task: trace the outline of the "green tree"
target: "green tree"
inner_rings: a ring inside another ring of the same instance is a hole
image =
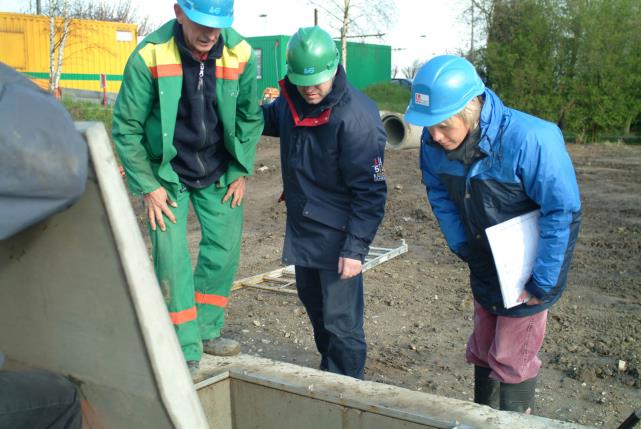
[[[558,123],[567,132],[575,133],[579,140],[595,140],[602,133],[629,133],[631,126],[641,116],[641,32],[637,30],[641,17],[641,2],[637,0],[471,0],[482,20],[479,30],[485,35],[486,45],[470,55],[489,85],[510,105]]]
[[[562,33],[558,11],[558,2],[551,0],[522,0],[518,1],[496,0],[493,7],[492,20],[488,28],[486,52],[484,58],[488,84],[505,99],[506,103],[518,109],[532,113],[557,123],[563,100],[560,91],[561,85],[559,67],[562,45]]]
[[[573,93],[576,101],[575,106],[568,114],[568,123],[574,130],[593,141],[602,133],[619,133],[628,134],[632,123],[641,113],[641,36],[638,30],[638,24],[641,19],[641,3],[637,0],[582,0],[574,2],[574,6],[581,31],[577,36],[579,40],[579,47],[576,60]]]

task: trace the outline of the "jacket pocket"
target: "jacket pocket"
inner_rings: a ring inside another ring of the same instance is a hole
[[[312,201],[307,201],[302,212],[303,216],[327,226],[342,231],[346,231],[349,218],[349,213],[343,211],[339,209],[328,207],[320,203]]]

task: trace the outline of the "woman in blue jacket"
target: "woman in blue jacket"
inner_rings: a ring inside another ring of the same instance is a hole
[[[375,104],[347,82],[345,71],[338,63],[338,51],[330,35],[318,27],[301,28],[290,40],[287,49],[287,77],[280,82],[281,94],[273,103],[263,106],[265,125],[263,134],[280,138],[282,175],[287,215],[283,262],[295,265],[298,295],[305,306],[313,327],[316,345],[321,357],[320,369],[362,379],[366,357],[366,345],[363,327],[363,295],[362,264],[384,213],[386,190],[383,161],[386,136]]]
[[[412,96],[405,117],[408,122],[425,127],[421,143],[420,164],[430,204],[450,249],[469,265],[475,312],[474,328],[467,345],[466,360],[475,365],[475,402],[502,409],[529,413],[533,404],[536,381],[541,364],[538,354],[544,337],[548,308],[560,298],[564,289],[580,223],[581,207],[576,177],[560,131],[554,124],[505,106],[496,94],[484,86],[472,64],[460,57],[445,55],[433,58],[420,69],[413,83]],[[504,307],[497,273],[485,231],[489,227],[534,210],[539,210],[539,242],[532,273],[520,298],[522,304],[508,309]]]

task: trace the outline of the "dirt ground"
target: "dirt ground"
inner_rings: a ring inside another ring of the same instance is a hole
[[[581,192],[584,216],[566,294],[550,311],[547,334],[541,353],[543,367],[537,391],[535,413],[546,417],[601,427],[616,427],[641,404],[641,146],[603,145],[570,145],[569,150],[575,164]],[[473,369],[463,361],[466,342],[472,328],[472,298],[469,288],[467,267],[448,251],[426,199],[418,168],[418,149],[386,152],[385,166],[389,191],[385,217],[375,241],[376,246],[397,247],[404,238],[409,246],[408,252],[365,273],[365,327],[369,349],[365,379],[470,401],[473,397]],[[317,368],[320,359],[314,345],[309,320],[296,296],[245,288],[232,293],[224,335],[238,339],[245,353]],[[265,138],[259,146],[256,164],[257,174],[248,181],[241,263],[238,279],[282,267],[280,260],[285,218],[285,206],[276,202],[281,190],[278,140]],[[190,237],[195,257],[200,232],[194,227]]]

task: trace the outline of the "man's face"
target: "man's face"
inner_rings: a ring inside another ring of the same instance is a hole
[[[217,41],[221,31],[219,28],[214,28],[206,27],[189,20],[179,5],[175,3],[174,8],[177,21],[182,25],[185,41],[188,48],[197,56],[202,56],[207,54],[213,47]]]
[[[313,105],[318,104],[331,92],[333,85],[333,78],[325,82],[312,86],[297,86],[297,89],[300,94],[307,103]]]
[[[433,126],[427,128],[433,140],[446,150],[450,151],[459,147],[463,142],[469,132],[469,128],[459,116],[455,116],[445,121]]]

